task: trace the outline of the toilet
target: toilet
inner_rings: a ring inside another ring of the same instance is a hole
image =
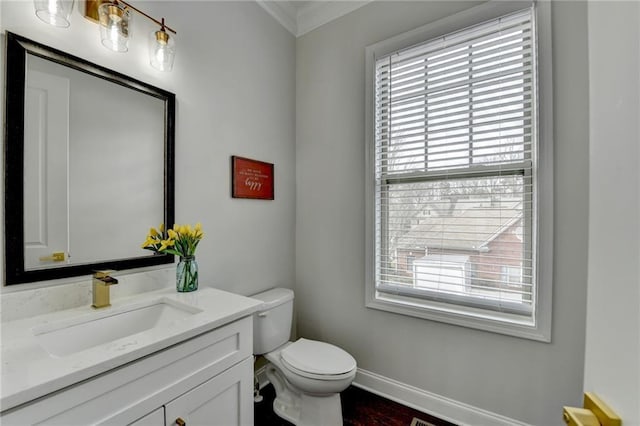
[[[340,395],[354,380],[357,368],[355,359],[339,347],[323,342],[301,338],[293,342],[289,341],[291,330],[294,294],[290,289],[276,288],[251,296],[252,298],[261,300],[263,304],[253,318],[254,340],[254,355],[263,355],[269,362],[266,367],[266,376],[275,388],[276,396],[273,405],[274,412],[282,418],[298,426],[339,426],[343,425]]]

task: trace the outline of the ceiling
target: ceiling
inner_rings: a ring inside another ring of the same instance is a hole
[[[363,6],[373,0],[339,0],[335,1],[319,0],[256,0],[258,4],[264,8],[270,14],[282,25],[296,37],[300,36],[308,32]]]

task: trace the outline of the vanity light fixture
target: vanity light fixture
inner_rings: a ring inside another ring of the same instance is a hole
[[[175,37],[176,31],[166,25],[164,17],[159,21],[123,0],[84,0],[84,17],[99,24],[102,44],[108,49],[118,52],[128,52],[128,42],[131,37],[131,9],[157,24],[161,28],[152,32],[149,39],[149,54],[151,66],[161,71],[171,71],[174,61],[176,48],[175,43]],[[43,21],[55,26],[64,27],[69,27],[69,18],[73,4],[73,0],[34,0],[37,16]]]

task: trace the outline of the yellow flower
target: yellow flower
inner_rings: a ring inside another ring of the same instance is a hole
[[[162,251],[169,247],[174,246],[175,242],[171,239],[161,240],[161,245],[159,249],[157,250]]]
[[[153,246],[158,243],[158,240],[153,238],[149,236],[147,236],[147,238],[141,247],[144,248],[149,246]]]
[[[159,231],[155,228],[151,228],[144,243],[142,244],[142,248],[151,250],[157,253],[166,253],[184,256],[193,256],[199,242],[203,237],[202,224],[198,222],[193,228],[190,224],[174,224],[172,229],[165,229],[164,223],[159,225]]]

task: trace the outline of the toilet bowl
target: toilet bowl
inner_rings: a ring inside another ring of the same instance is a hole
[[[254,354],[263,355],[269,363],[266,367],[266,375],[275,388],[276,396],[273,405],[274,412],[279,416],[296,425],[303,426],[309,425],[338,426],[342,425],[342,411],[339,393],[346,389],[354,380],[357,368],[355,359],[339,347],[323,342],[301,338],[294,342],[288,341],[291,325],[293,297],[293,291],[286,289],[274,289],[250,297],[262,300],[264,304],[254,318]]]

